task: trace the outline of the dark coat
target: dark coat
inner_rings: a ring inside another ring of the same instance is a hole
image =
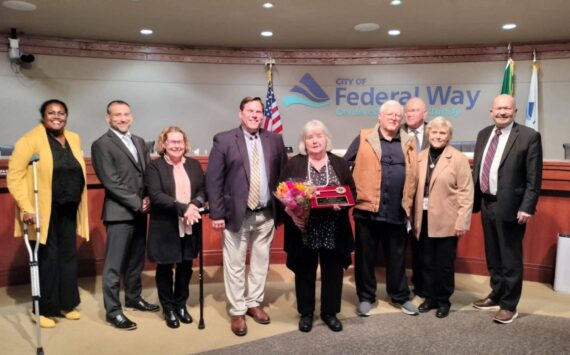
[[[145,176],[145,184],[148,191],[151,203],[150,216],[150,223],[148,237],[147,256],[150,261],[161,264],[172,264],[197,257],[198,250],[198,243],[202,235],[202,221],[193,225],[190,240],[186,240],[182,251],[180,240],[178,222],[180,217],[184,215],[188,205],[175,201],[175,184],[173,170],[173,166],[167,163],[164,158],[159,158],[149,162]],[[199,207],[203,207],[205,203],[205,193],[204,174],[200,164],[197,160],[186,157],[184,166],[191,183],[191,203]]]
[[[206,174],[206,180],[210,211],[210,219],[215,220],[225,219],[226,229],[238,233],[245,217],[249,190],[250,170],[249,158],[243,131],[239,127],[228,131],[219,133],[214,136],[212,149],[209,156]],[[287,160],[287,156],[282,137],[272,132],[260,130],[259,135],[262,145],[270,193],[275,191],[280,173]],[[269,204],[272,208],[272,215],[275,219],[275,223],[279,225],[279,220],[273,194],[270,194]]]
[[[138,217],[138,211],[142,205],[142,201],[145,195],[143,176],[149,159],[149,155],[143,139],[135,135],[131,136],[138,153],[138,163],[128,149],[115,132],[110,129],[93,143],[91,149],[91,157],[93,166],[97,176],[105,188],[105,196],[102,214],[103,221],[107,222],[130,221]]]
[[[515,221],[519,210],[534,215],[540,192],[542,177],[542,154],[541,137],[538,132],[525,126],[520,125],[515,122],[513,126],[502,156],[498,172],[497,200],[499,213],[501,218],[508,221]],[[478,132],[473,163],[473,178],[475,189],[474,212],[480,211],[482,197],[479,177],[482,164],[484,150],[490,136],[496,126],[489,126]]]
[[[351,253],[354,249],[354,238],[352,229],[349,218],[349,208],[343,208],[338,214],[338,228],[335,235],[336,249],[339,258],[342,259],[342,264],[345,269],[352,263]],[[302,233],[293,222],[289,215],[284,213],[285,217],[284,234],[284,249],[287,253],[287,267],[295,272],[299,253],[304,247],[302,243]],[[307,163],[308,157],[305,155],[296,155],[287,162],[279,181],[284,181],[290,179],[307,179]],[[331,153],[327,153],[332,166],[341,184],[349,186],[354,197],[356,200],[356,190],[353,178],[347,162],[343,159]]]

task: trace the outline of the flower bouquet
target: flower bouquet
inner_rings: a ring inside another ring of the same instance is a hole
[[[312,198],[315,187],[311,184],[307,182],[287,180],[287,181],[280,182],[274,194],[283,204],[286,208],[285,210],[292,218],[297,227],[303,231],[305,231],[306,223],[308,218],[310,207],[310,202]]]

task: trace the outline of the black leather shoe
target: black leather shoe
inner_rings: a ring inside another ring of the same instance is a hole
[[[309,314],[307,315],[302,315],[299,322],[299,330],[303,332],[309,332],[312,330],[313,322],[313,314]]]
[[[111,317],[107,316],[106,321],[111,325],[118,329],[125,330],[133,330],[137,328],[137,325],[126,317],[124,314],[118,314],[117,316]]]
[[[158,305],[148,303],[148,302],[141,298],[139,300],[133,303],[129,303],[125,305],[125,308],[132,310],[135,310],[147,312],[156,312],[160,309]]]
[[[343,327],[342,328],[342,324],[340,321],[336,316],[337,315],[330,315],[325,314],[321,315],[321,318],[329,328],[333,331],[337,332],[342,331]]]
[[[422,302],[418,308],[418,310],[420,313],[424,313],[428,312],[433,309],[437,309],[438,307],[437,303],[435,303],[425,300],[427,301]]]
[[[446,306],[439,306],[436,313],[436,317],[439,318],[444,318],[448,316],[450,311],[450,306],[444,305]]]
[[[167,326],[174,329],[174,328],[178,328],[180,325],[180,323],[175,311],[171,310],[165,310],[164,315],[165,321]]]
[[[189,324],[193,322],[191,315],[190,315],[185,307],[181,307],[176,310],[176,315],[181,322],[187,324]]]

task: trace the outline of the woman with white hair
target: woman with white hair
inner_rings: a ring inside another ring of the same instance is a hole
[[[284,248],[287,253],[287,265],[295,274],[295,288],[297,300],[297,308],[300,315],[299,330],[307,333],[312,329],[315,304],[316,274],[319,259],[321,270],[321,318],[332,331],[342,331],[342,324],[335,315],[340,312],[343,277],[343,272],[351,263],[351,253],[354,248],[353,233],[349,220],[348,209],[336,205],[332,208],[311,209],[307,220],[286,208],[287,215],[285,219],[285,243]],[[321,121],[313,120],[304,125],[299,141],[299,153],[288,161],[281,176],[280,181],[291,179],[304,181],[316,186],[337,186],[348,185],[354,196],[356,192],[353,179],[346,160],[331,154],[332,146],[329,131]]]
[[[474,190],[470,166],[467,157],[461,152],[449,145],[452,135],[452,124],[444,117],[436,117],[427,124],[429,147],[418,155],[419,178],[415,200],[414,219],[415,235],[419,241],[420,268],[425,294],[425,299],[418,309],[421,314],[437,308],[436,314],[437,318],[445,318],[449,313],[451,305],[450,298],[454,291],[454,278],[455,262],[458,240],[469,230],[472,212]]]

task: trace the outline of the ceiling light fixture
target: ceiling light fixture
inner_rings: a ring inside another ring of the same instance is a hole
[[[502,29],[505,30],[511,30],[516,28],[517,26],[516,24],[512,23],[508,23],[503,25],[502,24]]]
[[[374,31],[379,29],[379,24],[375,23],[362,23],[354,26],[354,28],[356,31],[363,32],[369,32]]]
[[[141,29],[140,32],[142,35],[149,36],[153,34],[153,30],[151,29],[144,28],[146,29]]]
[[[267,9],[273,8],[274,6],[274,4],[270,2],[267,2],[262,5],[262,6]]]
[[[34,11],[38,8],[37,7],[36,5],[25,1],[13,0],[15,1],[9,0],[11,1],[5,1],[1,4],[5,7],[12,10],[19,11]]]
[[[394,6],[398,6],[402,4],[402,1],[400,0],[391,0],[390,3],[390,5]]]
[[[401,34],[400,30],[396,29],[392,29],[388,31],[388,34],[391,36],[397,36]]]
[[[271,37],[273,36],[273,32],[269,31],[262,31],[261,34],[261,36],[266,37]]]

